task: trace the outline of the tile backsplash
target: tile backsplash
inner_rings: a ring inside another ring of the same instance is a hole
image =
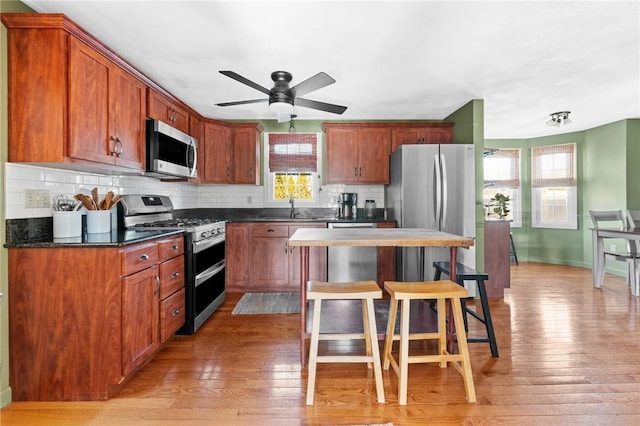
[[[4,206],[6,219],[32,218],[52,216],[52,208],[25,208],[25,189],[37,189],[48,190],[51,197],[57,194],[72,196],[77,193],[89,191],[96,186],[101,196],[112,190],[116,194],[131,194],[142,193],[169,196],[176,209],[197,208],[260,208],[264,206],[264,187],[249,185],[198,185],[181,182],[163,182],[158,179],[140,176],[116,176],[87,173],[14,163],[4,163]],[[336,199],[338,192],[358,192],[358,206],[363,208],[365,199],[375,200],[378,207],[384,207],[384,185],[324,185],[321,191],[321,207],[330,208],[337,208]]]

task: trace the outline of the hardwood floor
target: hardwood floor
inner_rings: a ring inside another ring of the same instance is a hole
[[[410,366],[408,405],[397,405],[397,380],[392,370],[384,371],[386,404],[377,405],[372,370],[357,364],[322,364],[318,368],[314,406],[305,406],[306,371],[300,368],[298,352],[298,315],[232,315],[231,311],[241,294],[229,294],[224,305],[194,337],[179,336],[128,383],[117,397],[107,402],[13,403],[0,412],[0,424],[7,425],[300,425],[391,423],[395,425],[423,424],[476,425],[639,425],[640,418],[640,298],[634,298],[622,278],[607,275],[603,289],[592,289],[590,269],[530,263],[512,267],[512,285],[503,298],[491,300],[491,309],[498,340],[500,359],[491,358],[488,343],[471,343],[470,349],[478,403],[470,404],[465,401],[462,377],[451,367],[441,370],[437,365],[415,364]],[[470,335],[481,329],[478,322],[470,319]]]

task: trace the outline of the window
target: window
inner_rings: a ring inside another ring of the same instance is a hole
[[[265,191],[265,204],[273,206],[287,204],[291,196],[297,201],[297,205],[315,206],[319,205],[319,190],[320,182],[318,173],[320,153],[319,135],[315,133],[267,133],[265,137],[265,168],[267,172],[268,191]]]
[[[576,153],[576,144],[556,145],[536,147],[531,149],[532,161],[532,226],[542,228],[577,229],[577,190]]]
[[[486,149],[483,162],[484,172],[484,180],[483,203],[487,208],[487,218],[498,218],[489,205],[492,198],[499,193],[509,197],[510,201],[508,204],[509,212],[505,219],[512,220],[511,226],[516,227],[521,227],[521,198],[520,167],[520,149],[515,148],[511,149]]]

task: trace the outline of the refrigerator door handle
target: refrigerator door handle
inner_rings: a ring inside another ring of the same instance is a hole
[[[439,154],[434,155],[434,181],[434,198],[435,196],[434,205],[434,217],[437,229],[441,229],[441,207],[442,197],[441,188],[442,190],[441,176],[439,160]]]
[[[444,155],[440,154],[441,167],[440,172],[441,172],[442,186],[442,195],[441,218],[441,229],[445,229],[446,225],[448,199],[448,195],[449,187],[447,179],[447,166],[446,159]]]

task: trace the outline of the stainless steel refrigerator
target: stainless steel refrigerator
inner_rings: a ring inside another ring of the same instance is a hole
[[[421,144],[419,145],[403,145],[390,157],[390,183],[385,186],[385,205],[389,219],[395,219],[401,228],[430,228],[475,239],[475,151],[473,145],[455,144]],[[424,253],[424,278],[420,277],[420,248],[398,248],[397,267],[397,279],[404,281],[432,280],[434,275],[433,261],[449,261],[449,250],[445,248],[425,248]],[[475,248],[458,249],[458,261],[475,269]]]

